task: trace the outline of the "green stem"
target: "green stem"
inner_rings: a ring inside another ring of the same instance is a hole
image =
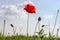
[[[3,32],[3,36],[4,35],[5,27],[6,20],[4,20]]]
[[[35,40],[35,35],[37,26],[38,22],[37,21],[35,28],[33,36],[34,36],[34,40]]]
[[[27,39],[25,40],[28,40],[28,33],[29,21],[29,14],[28,12],[27,21]]]
[[[38,20],[38,28],[40,32],[40,24]]]
[[[58,16],[59,12],[59,11],[58,9],[55,21],[54,27],[52,33],[53,34],[57,21]]]

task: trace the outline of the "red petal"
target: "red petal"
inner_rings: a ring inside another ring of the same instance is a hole
[[[24,11],[25,10],[29,13],[36,13],[36,9],[35,6],[32,5],[32,4],[29,4],[25,5]]]

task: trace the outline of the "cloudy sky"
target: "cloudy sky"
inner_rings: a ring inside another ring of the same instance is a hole
[[[29,2],[27,1],[29,0],[0,0],[0,30],[2,31],[3,30],[3,26],[4,20],[6,20],[5,31],[5,35],[7,35],[9,34],[7,33],[11,33],[8,35],[10,35],[14,34],[13,33],[12,27],[10,26],[11,22],[14,26],[15,27],[16,33],[26,35],[26,31],[27,19],[27,12],[23,10],[24,5]],[[57,13],[58,8],[60,11],[60,7],[59,3],[60,5],[60,0],[30,0],[30,3],[34,4],[36,8],[36,14],[30,14],[29,25],[29,35],[33,35],[34,31],[37,21],[38,17],[40,16],[42,19],[40,23],[40,27],[42,24],[49,25],[50,25],[51,31],[50,29],[51,33],[55,22],[55,20]],[[59,14],[60,16],[60,13],[59,13],[56,27],[54,31],[54,34],[56,34],[56,29],[60,27],[60,21],[59,23],[60,18]],[[45,33],[47,33],[48,35],[49,26],[45,26],[47,27],[44,27]],[[38,29],[38,28],[37,27],[37,29]],[[59,32],[60,34],[60,31]],[[59,36],[60,36],[60,35],[59,34]]]

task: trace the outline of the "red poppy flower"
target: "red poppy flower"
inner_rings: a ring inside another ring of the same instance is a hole
[[[36,9],[34,5],[30,4],[26,4],[24,10],[28,11],[26,12],[33,14],[31,13],[36,13]]]

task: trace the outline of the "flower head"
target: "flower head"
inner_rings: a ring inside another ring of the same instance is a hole
[[[26,12],[33,14],[31,13],[36,13],[36,9],[35,6],[30,3],[28,4],[26,4],[24,10],[28,11]]]

